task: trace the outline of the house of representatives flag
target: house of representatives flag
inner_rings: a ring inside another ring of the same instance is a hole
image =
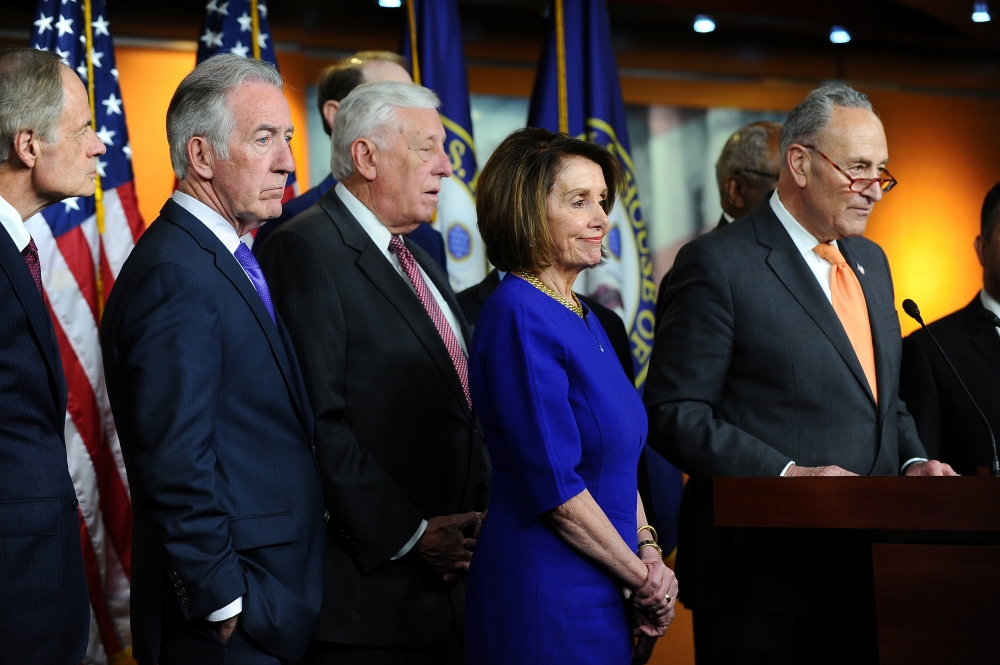
[[[269,27],[267,6],[263,0],[209,0],[206,5],[206,13],[202,31],[198,40],[197,64],[219,53],[228,53],[259,59],[278,67],[275,49]],[[282,204],[298,196],[299,190],[294,171],[288,175]],[[242,239],[252,247],[253,236],[249,235]]]
[[[629,334],[637,386],[641,390],[647,374],[648,362],[655,331],[654,322],[656,292],[647,231],[642,213],[631,155],[625,112],[611,41],[611,28],[605,0],[554,0],[529,109],[528,125],[566,133],[604,145],[617,156],[625,172],[624,188],[610,217],[611,227],[606,237],[606,247],[610,255],[605,265],[585,273],[581,278],[583,291],[622,316]],[[664,552],[670,552],[675,547],[682,481],[680,472],[647,446],[644,452],[644,466],[648,475],[649,493],[644,497],[651,520],[659,530]]]
[[[408,21],[404,31],[402,54],[410,60],[414,81],[434,91],[441,100],[440,115],[446,133],[445,150],[451,161],[453,176],[442,180],[434,226],[444,237],[447,254],[448,273],[453,289],[459,291],[479,283],[486,275],[485,249],[478,232],[475,205],[475,194],[478,172],[473,138],[468,85],[457,0],[407,0]]]
[[[63,200],[26,221],[26,227],[38,246],[46,301],[60,349],[67,386],[66,442],[69,467],[79,501],[80,530],[91,604],[91,636],[85,663],[131,662],[131,636],[129,626],[131,515],[130,494],[118,439],[106,392],[98,331],[100,316],[117,274],[144,227],[136,200],[130,149],[113,48],[104,0],[39,0],[29,45],[58,54],[81,78],[88,91],[94,116],[94,128],[108,151],[98,159],[97,195]]]

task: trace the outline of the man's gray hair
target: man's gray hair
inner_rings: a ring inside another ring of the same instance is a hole
[[[219,54],[204,61],[183,79],[174,94],[167,111],[167,133],[172,167],[178,179],[184,178],[190,165],[187,154],[187,144],[192,137],[202,137],[206,139],[219,159],[225,160],[229,158],[229,143],[236,126],[236,119],[226,99],[230,92],[244,83],[257,82],[273,85],[280,90],[283,86],[283,80],[273,65],[254,59],[231,54]]]
[[[728,178],[744,170],[761,171],[770,155],[769,143],[782,127],[780,123],[760,121],[748,124],[734,132],[725,145],[716,164],[716,176],[720,195],[724,197],[725,183]]]
[[[61,76],[59,55],[30,48],[13,48],[0,53],[0,162],[9,157],[17,132],[24,130],[34,130],[43,141],[51,142],[57,140],[56,125],[64,105],[64,95]]]
[[[818,141],[819,135],[829,122],[834,107],[861,108],[875,113],[866,95],[842,83],[832,83],[813,90],[791,112],[787,118],[780,135],[780,152],[783,164],[790,145],[794,143],[805,144],[813,144]]]
[[[354,174],[354,166],[351,154],[351,144],[359,138],[371,139],[381,150],[388,147],[386,128],[396,120],[395,108],[436,109],[441,105],[435,92],[414,83],[393,81],[377,81],[360,85],[344,98],[337,113],[331,139],[331,173],[339,182]]]

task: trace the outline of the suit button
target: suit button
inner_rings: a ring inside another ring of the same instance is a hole
[[[179,578],[178,574],[174,571],[169,571],[168,575],[171,579],[176,580],[180,579]]]
[[[182,582],[178,579],[174,579],[173,581],[173,585],[178,589],[182,588]]]
[[[328,523],[330,519],[330,513],[327,509],[323,514],[323,518],[324,522]]]
[[[189,603],[189,598],[187,595],[183,595],[182,597],[181,595],[180,601],[185,604]]]
[[[74,510],[78,509],[79,503],[78,499],[74,498],[74,499],[71,504],[71,508]]]

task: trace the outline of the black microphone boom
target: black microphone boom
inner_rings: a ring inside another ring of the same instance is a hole
[[[990,476],[1000,476],[1000,459],[998,459],[995,437],[988,421],[962,380],[941,346],[923,321],[918,307],[912,299],[905,299],[902,304],[903,309],[906,314],[918,322],[934,343],[949,369],[959,383],[971,403],[980,417],[989,435],[992,453],[992,463]],[[1000,325],[1000,319],[987,310],[983,309],[985,319],[985,312],[989,312],[998,321],[996,325]]]

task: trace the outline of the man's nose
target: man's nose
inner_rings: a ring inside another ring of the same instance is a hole
[[[279,153],[275,162],[273,170],[279,172],[291,173],[295,171],[295,163],[293,154],[290,147],[290,143],[282,139],[281,142],[282,144],[279,148]]]
[[[442,144],[439,148],[437,157],[438,163],[436,166],[435,175],[438,175],[442,177],[450,177],[453,173],[453,169],[449,158]]]

